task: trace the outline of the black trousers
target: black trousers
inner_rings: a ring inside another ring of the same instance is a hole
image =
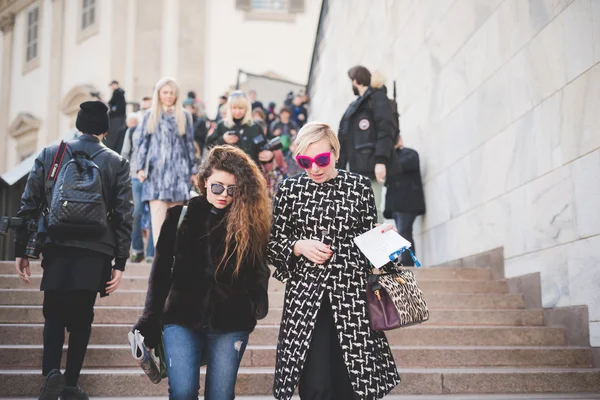
[[[398,233],[412,244],[411,249],[416,256],[416,249],[413,237],[413,225],[415,220],[418,215],[416,213],[406,212],[394,212],[393,215]],[[408,251],[404,251],[401,256],[401,261],[404,266],[414,266],[414,262]]]
[[[70,332],[65,375],[67,386],[76,386],[80,375],[91,333],[91,327],[94,317],[93,309],[98,292],[86,290],[73,290],[71,291],[44,291],[43,313],[45,320],[43,336],[44,348],[42,366],[42,372],[45,377],[53,369],[60,370],[60,366],[65,338],[65,329]]]
[[[327,293],[325,293],[313,332],[313,336],[299,383],[299,395],[302,400],[353,400],[357,398],[352,387],[337,335],[331,307]]]

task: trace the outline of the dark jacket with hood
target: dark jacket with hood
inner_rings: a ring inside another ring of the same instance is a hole
[[[159,340],[162,325],[175,324],[192,329],[208,328],[213,331],[253,331],[258,319],[264,318],[268,311],[268,302],[267,291],[270,272],[265,261],[257,262],[249,258],[243,262],[239,274],[233,275],[237,259],[233,255],[217,274],[215,271],[225,251],[226,227],[228,210],[216,210],[204,197],[200,196],[190,200],[187,212],[178,230],[177,225],[183,207],[177,206],[168,210],[155,251],[155,256],[149,280],[145,306],[143,314],[134,328],[141,332],[149,347],[155,347]]]
[[[98,166],[101,172],[104,198],[109,214],[109,228],[100,237],[88,239],[81,238],[75,235],[69,236],[47,235],[44,244],[62,247],[71,247],[95,251],[115,258],[115,268],[123,270],[130,251],[133,216],[133,204],[129,162],[124,158],[110,149],[98,154],[93,160]],[[47,176],[58,149],[58,145],[53,145],[43,150],[36,159],[28,178],[27,184],[21,199],[21,208],[17,216],[26,219],[37,219],[40,215],[40,206],[44,200]],[[72,151],[83,151],[90,155],[105,147],[94,135],[85,134],[68,142],[69,148]],[[15,240],[15,252],[17,258],[23,256],[29,235],[26,230],[20,229]],[[66,152],[62,163],[63,167],[72,158]],[[46,233],[45,224],[39,222],[38,227],[39,232]],[[46,205],[50,202],[53,193],[49,192]]]
[[[124,118],[126,114],[126,105],[125,94],[124,89],[118,88],[113,91],[111,98],[108,103],[110,111],[109,112],[110,118],[115,118],[117,117]]]
[[[369,87],[365,93],[349,105],[341,121],[338,134],[341,146],[338,167],[372,178],[376,177],[374,173],[375,165],[381,163],[389,167],[392,160],[396,136],[393,122],[394,114],[384,89],[376,89]]]
[[[392,212],[414,213],[418,215],[425,214],[425,203],[420,167],[419,155],[415,150],[404,147],[395,150],[395,156],[391,168],[394,172],[387,179],[385,184],[387,188],[385,206],[384,217],[388,219],[393,218]]]

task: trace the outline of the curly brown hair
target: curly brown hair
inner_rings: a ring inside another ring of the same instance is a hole
[[[243,260],[249,257],[256,263],[262,263],[266,261],[266,251],[269,238],[271,219],[271,202],[267,194],[266,182],[259,168],[247,154],[239,148],[227,145],[213,147],[208,156],[201,166],[197,176],[199,182],[198,187],[202,196],[206,197],[206,182],[215,170],[227,172],[235,176],[235,185],[232,204],[225,220],[227,225],[226,246],[223,257],[220,261],[216,273],[235,255],[237,260],[234,275],[238,276]],[[235,243],[234,249],[230,249],[231,243]]]

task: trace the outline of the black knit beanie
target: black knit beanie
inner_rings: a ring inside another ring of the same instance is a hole
[[[77,116],[76,127],[81,133],[99,135],[108,132],[109,124],[108,107],[100,101],[88,101],[80,104],[80,109]]]

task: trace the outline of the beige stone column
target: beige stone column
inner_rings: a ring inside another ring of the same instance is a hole
[[[112,42],[109,69],[110,67],[110,80],[115,80],[119,81],[122,88],[126,91],[125,96],[126,100],[130,101],[129,93],[130,87],[124,84],[126,73],[127,44],[128,16],[130,10],[128,4],[131,1],[122,0],[113,2],[111,22],[111,28]],[[108,90],[107,101],[112,94],[112,90]],[[105,89],[109,82],[101,83]]]
[[[134,87],[133,94],[137,100],[144,96],[152,96],[152,91],[155,84],[161,76],[161,53],[163,14],[163,4],[162,0],[137,0],[137,10],[135,28],[135,41],[133,63],[133,81]]]
[[[0,173],[4,173],[8,169],[7,160],[7,149],[9,117],[10,109],[11,86],[13,51],[13,31],[15,20],[15,15],[11,13],[0,17],[0,29],[3,33],[3,43],[1,61],[2,65],[0,81]]]
[[[179,23],[178,31],[179,37],[179,66],[177,79],[184,93],[192,89],[196,91],[199,99],[205,99],[205,62],[207,26],[205,20],[207,13],[207,5],[205,1],[187,0],[180,0]]]
[[[179,0],[163,0],[163,13],[162,18],[163,22],[162,27],[162,47],[161,70],[161,75],[178,78],[179,60],[179,11],[180,7]]]
[[[46,126],[46,138],[39,138],[45,142],[40,144],[44,146],[66,134],[60,131],[60,115],[61,111],[60,106],[62,102],[62,84],[63,68],[64,26],[65,0],[52,0],[52,27],[50,60],[49,83],[49,90]],[[38,141],[38,148],[41,147]]]
[[[134,83],[135,71],[134,66],[134,62],[136,42],[136,25],[137,21],[136,17],[137,13],[137,1],[133,0],[129,0],[127,4],[127,20],[126,24],[127,28],[125,44],[126,42],[126,48],[124,64],[125,72],[123,86],[128,92],[126,97],[127,101],[136,102],[140,101],[139,95],[136,91],[136,86]]]

